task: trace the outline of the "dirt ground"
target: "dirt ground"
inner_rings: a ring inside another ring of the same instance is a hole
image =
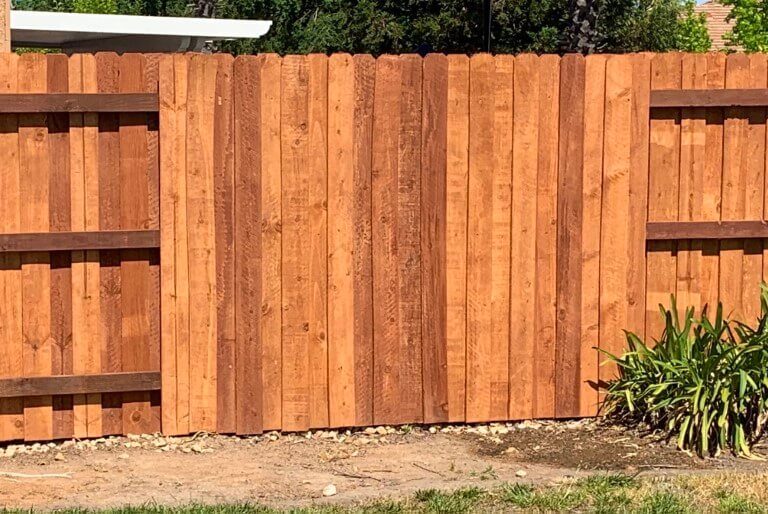
[[[199,434],[191,438],[132,437],[20,447],[6,447],[0,457],[0,507],[47,509],[74,507],[102,508],[146,504],[172,505],[252,502],[278,507],[287,507],[329,502],[347,503],[407,495],[426,488],[452,489],[470,485],[491,488],[503,482],[550,484],[602,470],[644,474],[706,473],[716,470],[768,471],[768,463],[725,457],[704,460],[689,456],[657,438],[621,428],[590,422],[530,423],[485,426],[388,429],[384,427],[351,433],[321,432],[283,436],[271,434],[252,439]],[[333,483],[338,494],[324,498],[322,489]]]

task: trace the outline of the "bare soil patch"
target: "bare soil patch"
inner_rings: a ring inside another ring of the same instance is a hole
[[[193,503],[213,504],[250,502],[279,507],[305,506],[312,504],[365,502],[386,497],[402,497],[427,488],[450,490],[473,485],[488,489],[509,481],[544,485],[555,484],[600,470],[619,470],[653,474],[704,473],[725,468],[768,471],[768,464],[729,458],[700,460],[677,451],[672,447],[628,430],[581,422],[463,427],[380,429],[381,434],[328,432],[252,438],[200,435],[195,438],[112,438],[95,442],[67,443],[20,453],[18,447],[0,457],[0,507],[47,509],[74,507],[104,508],[150,504],[175,506]],[[325,498],[321,491],[332,483],[338,494]]]
[[[756,463],[723,455],[716,459],[694,457],[678,450],[673,441],[667,441],[664,437],[641,430],[590,421],[551,423],[530,422],[495,437],[476,438],[471,434],[466,435],[474,442],[478,455],[496,457],[522,463],[533,463],[571,469],[633,472],[654,469],[671,469],[696,470],[761,467]]]

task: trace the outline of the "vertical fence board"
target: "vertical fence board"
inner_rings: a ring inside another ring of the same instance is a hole
[[[555,413],[555,357],[556,303],[557,191],[559,92],[559,57],[550,55],[540,57],[539,83],[540,87],[539,114],[538,174],[536,194],[536,241],[535,322],[534,407],[533,416],[538,417],[553,417]]]
[[[701,108],[683,109],[681,115],[679,196],[678,217],[679,221],[691,221],[701,219],[701,203],[703,196],[706,134],[706,109]],[[702,269],[702,241],[678,241],[676,298],[681,305],[694,307],[698,313],[702,306],[700,281]],[[706,89],[706,75],[707,55],[701,55],[684,55],[682,59],[682,89]]]
[[[680,122],[680,109],[658,109],[651,114],[650,129],[650,154],[648,216],[649,221],[675,221],[678,217],[678,193],[680,174]],[[646,320],[645,333],[652,337],[659,337],[664,325],[658,311],[659,304],[668,305],[670,293],[674,291],[677,273],[677,257],[678,243],[674,241],[650,241],[648,245]],[[651,64],[651,88],[656,89],[681,89],[682,55],[677,53],[655,55]]]
[[[355,201],[356,183],[354,179],[354,168],[355,96],[350,94],[355,88],[355,69],[352,55],[338,54],[329,58],[328,84],[328,309],[329,409],[329,419],[331,426],[353,426],[356,420],[355,361],[355,339],[354,324],[358,314],[355,303],[355,284],[359,279],[353,269],[355,230]]]
[[[372,219],[374,306],[374,381],[375,385],[374,423],[396,423],[422,419],[420,315],[421,309],[419,227],[419,173],[421,106],[421,60],[414,56],[385,56],[377,59],[374,111],[372,170]]]
[[[178,197],[175,191],[180,158],[178,144],[180,127],[177,126],[177,109],[175,89],[175,73],[176,69],[173,56],[163,56],[159,63],[159,84],[160,178],[160,242],[161,280],[160,290],[161,304],[161,407],[162,414],[161,425],[163,433],[170,435],[180,434],[177,418],[178,396],[177,383],[178,379],[177,350],[179,343],[176,326],[178,311],[176,289],[176,216]]]
[[[282,301],[283,316],[282,341],[283,349],[283,428],[287,430],[306,430],[311,426],[310,417],[311,390],[309,353],[310,323],[310,263],[306,261],[309,254],[306,245],[310,238],[309,215],[309,174],[317,170],[312,170],[308,159],[309,123],[308,103],[309,89],[309,69],[307,58],[303,56],[287,56],[283,61],[281,81],[281,119],[283,227],[282,276],[283,290]]]
[[[701,203],[701,215],[704,220],[716,221],[720,220],[722,199],[723,149],[724,109],[707,109],[705,121],[705,161]],[[710,240],[702,242],[702,263],[700,283],[702,294],[702,304],[710,305],[710,312],[714,312],[719,296],[720,252],[720,242],[715,240]],[[721,53],[707,55],[706,70],[706,87],[712,89],[723,89],[725,85],[725,70],[727,56]]]
[[[632,74],[630,124],[630,151],[628,221],[626,238],[628,243],[626,282],[627,329],[642,335],[646,322],[646,224],[648,220],[649,180],[648,174],[650,158],[649,151],[649,121],[650,113],[649,104],[651,80],[651,65],[648,53],[631,55]]]
[[[448,72],[448,59],[444,55],[430,54],[423,61],[423,105],[421,171],[421,222],[422,348],[424,407],[424,422],[444,422],[448,420],[447,343],[446,248],[446,188]]]
[[[22,283],[20,254],[16,253],[7,253],[0,256],[0,299],[2,303],[0,307],[0,347],[3,357],[0,361],[0,375],[6,377],[21,376],[23,372]],[[4,193],[4,199],[0,204],[0,230],[6,233],[21,232],[21,205],[18,120],[18,115],[1,115],[0,120],[0,156],[4,165],[0,168],[0,188]],[[24,439],[23,399],[19,398],[0,399],[0,440],[6,441]],[[5,53],[0,56],[0,89],[5,93],[16,93],[18,85],[18,55],[11,53]]]
[[[583,132],[582,205],[581,264],[580,320],[579,415],[595,415],[598,408],[599,355],[595,349],[600,339],[599,327],[600,321],[600,247],[602,206],[604,125],[605,107],[606,56],[590,56],[585,59],[584,96],[583,114],[584,118]]]
[[[187,227],[189,270],[189,324],[190,430],[215,431],[217,415],[217,364],[216,345],[217,325],[216,304],[214,168],[213,159],[215,98],[217,67],[209,65],[205,55],[193,55],[189,61],[187,116]]]
[[[466,56],[450,55],[448,61],[446,159],[446,258],[446,301],[447,305],[446,348],[448,400],[448,422],[464,421],[466,417],[466,351],[467,243],[468,181],[469,157],[469,87],[470,71],[469,60]]]
[[[629,208],[627,200],[630,186],[629,181],[631,163],[630,146],[632,67],[632,56],[609,56],[606,65],[606,82],[603,163],[603,182],[600,257],[600,349],[618,354],[624,346],[622,331],[627,325],[628,318],[626,304],[628,290],[626,277],[627,273],[629,246],[627,227],[629,223]],[[600,381],[607,381],[615,377],[616,369],[614,365],[606,364],[599,369]]]
[[[467,269],[467,420],[503,419],[507,416],[509,387],[508,361],[509,343],[510,246],[513,101],[513,84],[514,62],[510,57],[498,57],[482,54],[470,59],[469,196]]]
[[[491,357],[490,353],[492,320],[491,302],[492,268],[490,247],[492,236],[493,177],[494,109],[493,82],[495,75],[494,58],[488,54],[477,54],[470,59],[469,108],[469,200],[467,256],[467,378],[466,417],[469,422],[491,417]]]
[[[747,115],[746,140],[742,150],[741,164],[744,181],[743,187],[745,193],[743,199],[744,219],[760,219],[764,211],[766,169],[766,107],[748,108]],[[760,294],[760,285],[762,281],[763,261],[763,243],[755,239],[744,240],[743,259],[742,292],[743,320],[750,323],[759,317],[761,311]],[[768,62],[764,54],[749,54],[749,69],[748,88],[765,88],[768,84]]]
[[[234,392],[220,389],[218,394],[234,394],[229,402],[219,403],[220,407],[236,410],[236,431],[241,434],[261,432],[262,426],[262,362],[261,313],[262,282],[261,265],[262,254],[261,194],[262,188],[260,143],[261,139],[261,85],[260,76],[263,59],[251,56],[238,58],[235,62],[234,75],[235,114],[234,137],[235,159],[234,196],[234,243],[235,247],[234,280],[234,302],[236,331],[234,363]],[[219,416],[228,417],[227,413],[221,412]]]
[[[149,259],[149,250],[121,250],[120,257],[122,324],[121,328],[122,342],[122,362],[121,371],[141,371],[150,369],[149,350],[150,344],[149,295],[154,293],[150,290]],[[147,174],[146,115],[121,113],[119,117],[119,165],[120,225],[122,229],[138,229],[147,227],[149,223],[149,187]],[[152,417],[149,392],[132,392],[123,394],[123,433],[146,433],[152,431]],[[126,54],[119,59],[119,91],[124,93],[142,91],[147,58],[138,54]]]
[[[307,175],[308,182],[307,213],[309,217],[309,246],[308,250],[309,278],[308,288],[305,292],[309,299],[309,330],[308,334],[310,381],[310,427],[328,427],[328,350],[327,327],[327,186],[328,172],[327,167],[328,89],[328,59],[325,55],[313,54],[308,56],[309,86],[307,101],[308,130],[307,153],[309,168]]]
[[[557,238],[557,299],[555,381],[555,416],[560,417],[577,417],[580,411],[581,373],[582,366],[588,364],[581,361],[582,308],[582,234],[584,230],[583,205],[584,159],[585,59],[579,55],[569,55],[564,57],[561,63],[559,98],[561,108],[559,132]]]
[[[101,364],[103,372],[117,372],[122,371],[121,275],[120,270],[120,251],[103,251],[99,253],[100,269]],[[104,230],[121,229],[120,214],[119,119],[118,114],[99,114],[98,119],[98,139],[99,229]],[[113,53],[100,53],[96,55],[98,93],[118,93],[118,56]],[[118,393],[102,394],[102,427],[105,435],[118,434],[123,433],[122,412],[122,395]]]
[[[373,424],[373,301],[371,203],[371,176],[372,156],[375,61],[371,56],[359,55],[353,57],[355,69],[355,98],[353,155],[354,163],[354,210],[355,238],[353,244],[353,268],[356,280],[354,285],[355,313],[353,326],[355,343],[355,413],[356,425]]]
[[[539,125],[539,58],[529,53],[517,57],[515,61],[514,92],[515,97],[512,170],[511,231],[511,282],[510,322],[514,328],[515,337],[510,339],[509,364],[509,417],[513,419],[524,419],[532,417],[534,406],[534,375],[535,319],[536,247],[537,220],[536,211],[537,196],[533,193],[537,190]]]
[[[52,373],[56,375],[73,374],[72,330],[72,254],[68,252],[52,252],[51,257],[51,328]],[[69,115],[64,113],[51,114],[46,117],[48,132],[49,154],[49,173],[50,207],[49,218],[50,230],[54,232],[71,230],[72,224],[70,189],[71,176],[69,156]],[[53,401],[53,436],[56,440],[73,436],[72,396],[54,396]],[[52,93],[64,93],[68,91],[68,59],[66,55],[47,55],[47,92]]]
[[[52,371],[52,339],[50,335],[51,315],[51,278],[49,253],[25,253],[21,255],[22,286],[23,370],[26,376],[41,376],[50,375]],[[20,206],[21,210],[20,226],[21,232],[47,232],[50,227],[49,216],[50,194],[48,133],[45,114],[21,114],[19,119]],[[24,398],[25,440],[45,440],[52,438],[52,396]],[[46,91],[47,67],[46,56],[42,54],[26,54],[20,57],[18,67],[18,84],[20,92],[41,93]]]
[[[261,318],[263,430],[280,429],[282,421],[282,313],[281,255],[282,249],[281,142],[281,88],[276,86],[281,80],[281,58],[274,54],[263,55],[264,60],[260,72],[260,83],[275,86],[260,88],[261,138],[261,171],[262,247],[261,267],[262,279]]]
[[[235,275],[235,245],[234,241],[235,221],[234,205],[236,201],[234,187],[234,144],[233,57],[219,53],[215,58],[217,68],[215,98],[213,155],[216,265],[217,338],[217,431],[228,433],[253,433],[249,429],[252,412],[261,410],[254,396],[260,396],[260,391],[252,386],[240,391],[244,407],[242,411],[249,420],[241,425],[242,430],[238,430],[237,415],[240,410],[237,405],[236,370],[238,363],[236,336]],[[257,347],[243,354],[243,361],[253,374],[255,382],[260,382],[259,364],[261,358],[247,359],[252,355],[257,355],[261,349]],[[254,303],[257,314],[260,308]]]

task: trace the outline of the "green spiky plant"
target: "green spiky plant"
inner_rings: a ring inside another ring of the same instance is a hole
[[[626,332],[628,351],[620,357],[608,354],[610,359],[618,366],[619,377],[608,384],[605,407],[607,415],[624,421],[643,422],[652,428],[664,431],[671,437],[676,437],[678,448],[701,455],[716,455],[727,449],[740,456],[757,458],[751,451],[752,445],[762,436],[768,417],[768,288],[761,286],[761,314],[754,326],[724,318],[722,304],[718,305],[714,319],[710,319],[706,306],[698,318],[694,317],[694,308],[688,308],[681,320],[673,296],[669,310],[659,306],[666,326],[654,345],[647,345],[635,334]]]

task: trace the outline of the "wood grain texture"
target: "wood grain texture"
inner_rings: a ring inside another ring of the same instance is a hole
[[[579,384],[579,415],[596,415],[598,408],[598,387],[600,358],[595,348],[599,343],[600,309],[600,267],[601,257],[600,250],[602,203],[606,65],[606,56],[590,56],[585,59],[583,148],[582,189],[581,280],[581,318]]]
[[[0,310],[0,350],[4,357],[0,362],[0,375],[6,377],[22,376],[23,372],[22,280],[20,254],[6,254],[0,256],[0,291],[2,302]],[[0,203],[0,232],[17,232],[21,230],[21,210],[18,115],[2,115],[0,119],[0,154],[4,164],[0,169],[0,188],[5,194],[4,201]],[[0,440],[6,441],[24,439],[23,403],[22,399],[0,399]],[[17,92],[18,76],[17,70],[19,57],[15,54],[5,53],[0,55],[0,90],[7,92]]]
[[[536,335],[535,341],[534,386],[534,416],[547,418],[555,415],[555,350],[557,241],[557,180],[558,158],[559,78],[559,57],[550,55],[540,57],[539,86],[539,120],[538,175],[536,193],[536,268],[535,317],[534,328]]]
[[[216,101],[216,83],[217,67],[209,65],[207,57],[202,55],[194,55],[190,58],[188,74],[186,165],[188,270],[189,276],[189,431],[205,430],[212,431],[216,430],[217,410],[217,335],[214,170],[213,162],[214,148],[214,117]]]
[[[262,283],[261,312],[262,380],[263,430],[274,430],[282,427],[282,294],[281,271],[282,238],[281,115],[281,87],[261,87],[260,91],[261,135],[261,176],[262,243],[261,269]],[[260,84],[280,84],[282,59],[275,54],[264,54],[260,72]]]
[[[8,378],[0,379],[0,398],[26,397],[81,395],[104,392],[145,391],[161,389],[160,372],[121,372],[108,374],[62,375]],[[70,413],[72,409],[67,409]]]
[[[45,253],[28,253],[21,256],[23,352],[23,371],[26,376],[43,376],[52,374],[53,341],[51,335],[51,256]],[[20,232],[43,232],[50,230],[50,185],[48,131],[45,115],[37,114],[19,115],[20,209]],[[52,399],[50,395],[24,399],[24,440],[47,440],[53,437],[52,410]],[[41,54],[25,54],[18,59],[18,88],[24,92],[45,92],[47,85],[47,57]]]
[[[57,232],[44,232],[12,233],[0,234],[0,252],[4,253],[25,252],[58,252],[92,250],[138,249],[156,248],[160,246],[160,234],[158,230],[116,230],[100,231],[96,230],[78,231],[61,230]],[[69,211],[70,207],[69,190],[69,179],[67,184],[57,184],[67,195],[67,200],[63,207]],[[58,218],[55,225],[52,220],[52,226],[63,226],[69,228],[70,222],[66,225]],[[65,200],[57,198],[57,206]],[[67,154],[70,149],[67,141]]]
[[[237,367],[240,361],[253,375],[255,381],[260,383],[260,347],[249,348],[244,353],[237,355],[238,344],[236,331],[235,268],[235,184],[234,163],[235,155],[233,57],[224,54],[216,55],[213,63],[217,68],[215,97],[213,154],[216,264],[217,354],[217,431],[225,433],[253,433],[259,430],[258,426],[251,426],[254,413],[261,410],[256,398],[260,393],[257,387],[252,386],[240,389],[240,395],[237,394]],[[237,412],[242,412],[244,421],[238,424]],[[244,406],[241,411],[237,405],[238,400]]]
[[[286,56],[283,61],[281,83],[281,116],[283,223],[282,296],[283,324],[282,331],[283,361],[283,415],[282,428],[289,430],[304,430],[310,428],[311,387],[309,377],[309,307],[305,284],[309,283],[309,266],[306,261],[307,251],[305,244],[309,239],[309,222],[307,208],[309,194],[307,181],[304,176],[309,168],[306,155],[309,136],[307,97],[309,93],[309,72],[306,57]]]
[[[72,322],[72,254],[67,252],[56,252],[51,254],[51,307],[52,375],[73,374]],[[47,117],[49,152],[48,156],[50,201],[49,206],[49,222],[52,233],[71,230],[72,220],[70,191],[71,175],[69,156],[70,147],[69,138],[69,114],[51,113]],[[74,428],[71,396],[52,397],[53,417],[53,437],[59,439],[72,437]],[[56,94],[68,91],[68,59],[66,55],[52,54],[47,56],[47,94]]]
[[[600,308],[599,346],[603,350],[617,354],[624,348],[623,330],[628,324],[628,314],[626,304],[628,293],[627,276],[629,241],[627,230],[630,215],[627,199],[629,195],[631,158],[630,151],[632,107],[632,56],[609,56],[606,63],[605,107],[604,130],[602,212],[600,236]],[[600,367],[599,376],[601,381],[613,379],[616,372],[615,365],[605,364]]]
[[[469,126],[470,64],[467,56],[451,55],[448,59],[446,158],[446,243],[446,352],[448,400],[448,421],[465,421],[466,405],[466,340],[467,260],[467,214],[468,210]]]
[[[673,89],[663,89],[650,91],[650,108],[674,108],[697,107],[703,108],[722,107],[768,107],[768,89],[762,88],[756,82],[753,87],[741,89],[736,88],[722,89],[708,89],[701,84],[691,83],[683,86],[683,90]],[[695,57],[690,54],[687,58],[693,59]],[[699,56],[702,61],[707,56]]]
[[[100,312],[101,364],[101,372],[122,372],[122,288],[119,251],[104,251],[99,253]],[[120,149],[119,118],[117,114],[103,114],[98,116],[98,174],[99,230],[116,230],[122,228],[121,221],[120,169],[119,161]],[[117,55],[113,53],[100,53],[95,55],[98,92],[116,93],[119,89],[118,77],[119,63]],[[102,395],[102,430],[105,435],[123,434],[122,394],[110,394]]]
[[[421,160],[421,246],[422,328],[422,375],[424,399],[424,422],[431,423],[448,421],[447,327],[447,305],[446,226],[448,99],[448,58],[442,55],[430,54],[423,61],[423,93]]]
[[[646,320],[645,304],[646,292],[646,256],[645,229],[648,218],[649,190],[649,122],[650,110],[648,101],[651,84],[651,63],[649,54],[636,54],[631,57],[632,71],[630,130],[629,212],[627,230],[628,242],[627,293],[626,297],[628,329],[642,335]]]
[[[652,222],[677,220],[678,216],[681,138],[680,125],[680,110],[659,114],[654,110],[650,123],[648,220]],[[645,333],[653,337],[659,337],[663,329],[664,320],[659,314],[659,303],[668,304],[668,297],[675,292],[677,272],[677,243],[670,241],[653,241],[648,243],[646,322]],[[651,88],[656,89],[680,88],[682,84],[682,54],[672,53],[654,56],[651,65]]]
[[[511,269],[511,279],[510,322],[515,328],[516,337],[510,340],[509,361],[509,418],[514,419],[524,419],[532,417],[534,412],[534,382],[537,378],[534,373],[535,345],[535,310],[537,207],[534,193],[537,189],[538,175],[539,109],[539,58],[530,54],[522,54],[515,59],[514,98],[527,98],[527,102],[516,102],[514,114],[512,188]]]
[[[355,304],[355,283],[359,280],[354,271],[355,213],[355,164],[354,160],[355,110],[356,97],[348,93],[355,89],[355,68],[352,56],[345,54],[337,54],[330,57],[328,75],[328,300],[329,418],[331,426],[352,426],[356,424],[355,357],[355,320],[358,315]]]
[[[577,55],[568,55],[562,59],[560,72],[560,119],[559,130],[557,239],[556,250],[557,259],[556,296],[557,306],[555,372],[555,416],[560,417],[574,417],[580,414],[581,371],[582,299],[582,245],[584,226],[583,186],[584,182],[584,126],[586,63],[584,57]]]
[[[720,220],[721,207],[722,203],[723,147],[724,111],[719,109],[706,109],[704,169],[701,186],[701,219],[708,220]],[[702,246],[702,259],[700,283],[702,305],[710,305],[710,311],[714,309],[719,297],[719,283],[720,261],[719,253],[720,245],[718,241],[703,241]],[[725,88],[725,69],[727,56],[720,54],[708,54],[706,64],[706,87],[714,89]]]
[[[730,108],[725,110],[723,152],[722,204],[721,219],[725,221],[749,219],[759,219],[762,213],[764,170],[764,159],[755,159],[754,155],[763,155],[765,151],[765,109]],[[762,244],[755,241],[729,240],[720,243],[720,295],[725,311],[740,319],[753,319],[759,311],[759,292],[757,287],[762,273]],[[753,86],[759,87],[766,79],[765,59],[740,54],[727,57],[725,87],[729,89]]]
[[[421,311],[419,221],[420,182],[419,171],[421,116],[421,61],[417,56],[383,56],[377,60],[375,86],[372,169],[372,232],[374,313],[374,423],[398,423],[413,419],[422,420],[421,356]]]
[[[681,114],[680,164],[678,206],[678,219],[685,222],[701,218],[699,206],[703,198],[706,134],[706,108],[683,108]],[[694,307],[697,312],[702,308],[700,280],[702,263],[702,241],[680,241],[678,244],[676,298],[683,305]],[[682,75],[681,84],[684,89],[697,88],[702,89],[706,88],[706,73],[707,59],[705,55],[686,55],[682,59]],[[652,236],[650,232],[651,227],[647,226],[646,239]]]
[[[355,315],[353,327],[355,343],[354,351],[355,355],[355,425],[373,424],[373,303],[372,250],[372,223],[371,198],[373,127],[375,61],[371,56],[357,55],[352,57],[355,69],[355,101],[353,147],[354,206],[355,238],[353,244],[353,268],[356,280],[354,286]]]
[[[262,357],[261,317],[263,312],[260,303],[253,300],[262,298],[262,224],[257,222],[262,218],[261,204],[262,175],[253,171],[261,169],[260,135],[261,127],[261,82],[260,75],[264,60],[259,57],[240,57],[234,63],[234,96],[235,100],[234,135],[234,227],[233,240],[235,253],[234,268],[234,303],[236,330],[234,363],[235,367],[234,405],[220,404],[221,408],[229,408],[235,416],[235,432],[240,433],[259,433],[263,424]],[[221,412],[223,418],[229,417],[229,413]]]
[[[513,85],[514,62],[511,58],[481,54],[470,59],[470,104],[469,191],[467,277],[467,420],[490,419],[503,419],[507,417],[509,380],[507,360],[509,354],[510,270],[510,222],[512,167]]]
[[[175,90],[175,69],[173,56],[162,57],[159,63],[159,97],[160,165],[160,256],[161,268],[160,272],[161,328],[161,410],[162,414],[161,427],[164,434],[173,435],[180,433],[177,418],[178,396],[177,383],[178,379],[177,352],[178,344],[176,324],[178,313],[176,290],[176,213],[178,201],[174,194],[177,181],[178,141],[177,108]]]
[[[107,112],[117,113],[124,112],[154,112],[158,110],[158,95],[154,93],[67,93],[65,88],[58,87],[45,93],[29,94],[0,94],[0,113],[66,113]],[[63,55],[51,55],[47,58],[54,68],[57,66],[66,67],[67,57]],[[65,85],[68,81],[66,73],[60,75],[52,74],[50,78],[61,81]]]
[[[150,277],[150,252],[141,250],[122,250],[120,254],[121,294],[121,333],[122,371],[145,371],[151,368],[150,348],[152,344],[150,325],[150,307],[149,296],[153,294]],[[119,114],[119,160],[120,224],[122,229],[135,229],[148,228],[150,222],[149,203],[149,179],[147,175],[148,157],[146,116],[141,113]],[[123,394],[122,416],[124,433],[147,433],[153,430],[153,418],[149,393],[137,392]],[[126,93],[140,91],[144,86],[144,76],[147,63],[146,57],[138,54],[126,54],[119,59],[119,90]]]

